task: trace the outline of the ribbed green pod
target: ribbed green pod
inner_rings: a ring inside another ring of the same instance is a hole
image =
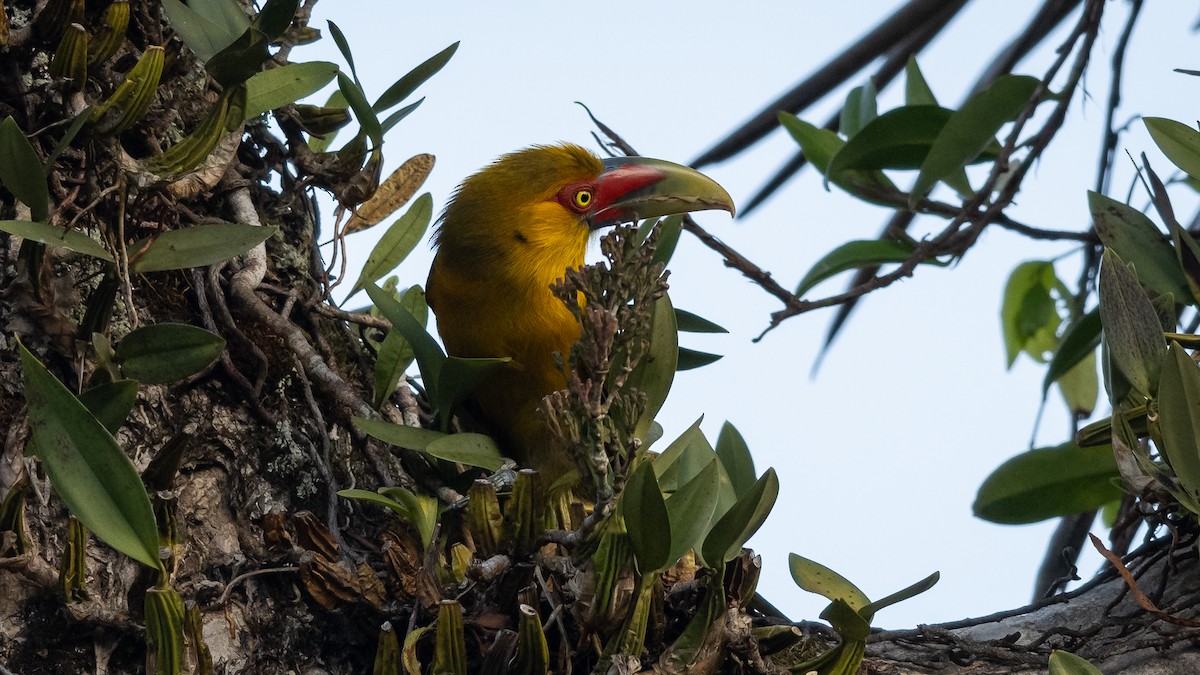
[[[191,644],[191,649],[194,654],[194,669],[195,675],[213,675],[214,671],[213,658],[203,636],[203,625],[202,616],[198,605],[193,601],[185,602],[184,628],[185,639]]]
[[[63,33],[49,66],[49,72],[51,76],[64,82],[66,88],[71,91],[81,91],[86,83],[87,77],[87,57],[89,37],[87,31],[77,23],[71,23]]]
[[[11,531],[16,535],[14,540],[13,549],[7,555],[22,554],[29,549],[30,541],[25,519],[26,498],[31,485],[27,474],[13,485],[0,503],[0,534]]]
[[[503,532],[503,519],[494,485],[487,480],[479,479],[474,482],[468,492],[467,524],[477,552],[482,557],[489,557],[497,553]]]
[[[536,550],[538,541],[545,532],[545,503],[544,492],[538,472],[531,469],[523,469],[518,472],[508,510],[508,517],[514,529],[513,539],[517,555],[524,555]]]
[[[58,40],[66,29],[72,23],[82,23],[84,16],[85,0],[48,0],[34,20],[34,31],[40,37],[51,42]]]
[[[72,515],[68,521],[68,532],[62,557],[60,563],[60,572],[59,585],[64,597],[70,602],[85,600],[88,596],[86,585],[87,527]]]
[[[106,9],[100,26],[90,44],[88,52],[87,66],[91,67],[105,62],[113,56],[124,42],[128,28],[131,14],[130,4],[128,0],[114,0]]]
[[[396,634],[391,622],[384,622],[381,627],[372,671],[372,675],[402,675],[400,648]]]
[[[245,110],[246,86],[242,84],[226,90],[221,96],[205,118],[193,132],[162,154],[147,161],[147,168],[160,176],[175,176],[187,173],[202,165],[214,148],[227,136],[229,132],[243,121],[242,114]]]
[[[519,606],[518,640],[516,660],[509,672],[518,675],[544,675],[549,672],[549,652],[548,645],[537,610],[526,603]]]
[[[440,603],[435,634],[435,647],[434,660],[431,675],[466,675],[466,661],[465,632],[461,605],[457,601],[444,600]]]
[[[93,133],[102,134],[119,134],[130,128],[146,113],[153,101],[164,66],[164,49],[159,46],[149,46],[126,76],[124,80],[106,100],[93,108],[90,117]]]
[[[184,609],[182,601],[176,591],[168,586],[164,585],[147,590],[144,606],[147,642],[153,654],[156,675],[176,675],[181,672],[184,650]]]

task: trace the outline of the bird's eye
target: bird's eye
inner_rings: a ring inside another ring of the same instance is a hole
[[[574,195],[573,200],[574,204],[577,208],[584,209],[588,208],[591,204],[593,200],[593,195],[590,189],[580,189]]]

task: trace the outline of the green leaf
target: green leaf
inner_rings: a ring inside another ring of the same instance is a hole
[[[1060,650],[1053,650],[1049,658],[1048,675],[1103,675],[1102,671],[1086,660],[1073,654]]]
[[[652,312],[650,344],[648,350],[631,373],[625,383],[624,388],[634,388],[646,395],[646,406],[634,430],[635,437],[644,439],[654,418],[662,407],[673,382],[679,357],[678,336],[674,311],[668,295],[664,295],[655,302]]]
[[[1063,333],[1059,347],[1051,359],[1043,383],[1042,392],[1043,398],[1053,383],[1070,371],[1090,354],[1094,354],[1095,350],[1100,344],[1102,326],[1099,309],[1095,308],[1070,325]]]
[[[652,459],[659,485],[665,493],[671,494],[698,475],[713,460],[713,451],[699,427],[704,418],[701,417],[675,439],[663,452]]]
[[[1153,140],[1172,163],[1193,178],[1200,179],[1200,132],[1184,124],[1170,119],[1155,117],[1144,117],[1143,121]]]
[[[72,513],[98,537],[117,550],[155,569],[163,568],[159,557],[157,528],[148,495],[133,465],[104,426],[19,342],[33,452],[42,462],[54,488]]]
[[[380,488],[379,493],[358,489],[350,489],[340,490],[337,494],[342,497],[371,503],[389,509],[413,525],[417,527],[423,547],[429,547],[438,515],[437,499],[422,495],[416,495],[400,487]]]
[[[177,0],[162,0],[163,8],[168,20],[183,41],[202,61],[206,61],[236,40],[243,34],[250,24],[249,18],[230,0],[205,0],[187,5]],[[228,22],[222,19],[222,4],[230,5],[242,19],[236,19],[234,14],[230,13]]]
[[[1200,246],[1188,231],[1183,228],[1176,219],[1172,218],[1168,221],[1168,228],[1171,234],[1177,261],[1190,291],[1190,303],[1185,299],[1189,296],[1176,296],[1180,302],[1195,305],[1200,303]]]
[[[740,497],[746,494],[753,486],[757,478],[752,456],[745,441],[738,430],[726,420],[719,433],[715,451],[733,486],[736,495]]]
[[[799,587],[809,592],[814,593],[833,601],[841,601],[856,613],[870,604],[869,598],[856,586],[835,571],[821,564],[793,553],[789,553],[789,568],[792,578]]]
[[[398,266],[411,252],[421,240],[427,230],[432,217],[433,201],[430,193],[424,193],[415,200],[406,213],[391,225],[372,250],[358,278],[347,297],[353,296],[367,281],[374,282],[386,275]]]
[[[92,109],[90,105],[77,112],[74,120],[62,137],[56,144],[54,148],[44,163],[44,173],[48,176],[51,171],[57,159],[61,154],[72,142],[85,125],[90,121]]]
[[[1157,390],[1158,377],[1165,349],[1162,327],[1155,311],[1133,272],[1110,247],[1106,249],[1102,257],[1099,285],[1099,307],[1104,329],[1104,340],[1108,347],[1111,360],[1136,391],[1145,396],[1153,396]]]
[[[270,58],[268,37],[255,27],[249,26],[238,38],[212,56],[205,64],[205,68],[220,85],[227,90],[244,83],[253,76],[261,71],[263,64]],[[235,124],[240,123],[240,119],[230,120]]]
[[[45,221],[49,215],[49,192],[46,180],[44,167],[37,153],[13,118],[9,115],[0,124],[0,157],[5,158],[0,164],[0,183],[30,209],[32,219],[36,221]]]
[[[1057,380],[1058,385],[1068,409],[1078,419],[1085,419],[1090,417],[1096,406],[1099,394],[1099,379],[1097,373],[1097,359],[1094,350],[1071,369]]]
[[[715,362],[723,358],[723,355],[704,352],[687,348],[680,347],[678,351],[677,364],[677,371],[684,371],[702,367]]]
[[[849,170],[914,169],[922,165],[936,140],[954,112],[937,106],[906,106],[888,111],[874,120],[848,141],[830,160],[827,173],[831,178],[841,172]]]
[[[220,356],[225,347],[225,340],[220,336],[201,328],[185,324],[161,323],[136,329],[127,335],[115,346],[116,360],[125,376],[146,384],[166,384],[183,379],[203,370]]]
[[[910,194],[910,206],[914,205],[939,181],[952,175],[977,158],[995,143],[995,135],[1003,125],[1015,119],[1027,106],[1040,81],[1031,76],[1005,75],[998,78],[987,88],[975,94],[958,110],[952,114],[928,151]]]
[[[1122,496],[1118,473],[1111,444],[1082,448],[1073,443],[1066,443],[1060,446],[1030,450],[1008,460],[990,474],[979,488],[973,507],[975,516],[991,522],[1007,524],[1024,524],[1091,510]]]
[[[381,127],[384,132],[390,131],[393,127],[419,107],[424,102],[425,98],[421,98],[413,103],[398,110],[390,115],[381,122]]]
[[[1046,261],[1027,261],[1017,266],[1010,275],[1006,284],[1000,316],[1006,348],[1007,365],[1010,369],[1018,355],[1023,351],[1038,362],[1046,362],[1058,345],[1058,329],[1061,323],[1055,291],[1059,291],[1064,287],[1055,274],[1053,263]]]
[[[709,463],[696,475],[666,499],[665,503],[670,523],[670,551],[666,565],[673,565],[690,549],[700,546],[710,524],[719,500],[720,488],[720,468],[717,461],[710,456]]]
[[[109,433],[115,435],[127,418],[136,403],[139,382],[132,380],[119,380],[91,387],[80,395],[78,399]]]
[[[207,266],[236,257],[255,247],[277,233],[277,227],[227,223],[210,223],[167,231],[138,241],[130,247],[131,255],[130,272],[142,273]]]
[[[1161,435],[1161,451],[1184,489],[1194,497],[1200,496],[1200,369],[1181,345],[1172,341],[1162,370],[1158,393],[1159,413],[1156,422]]]
[[[661,219],[657,225],[661,232],[653,258],[651,264],[660,263],[666,266],[673,255],[680,237],[685,215],[672,215]]]
[[[361,87],[343,73],[339,71],[337,75],[339,88],[354,114],[362,130],[371,141],[376,150],[383,142],[382,138],[383,132],[378,116],[368,103]]]
[[[399,331],[412,347],[428,395],[431,401],[442,401],[439,390],[442,366],[446,359],[445,353],[420,322],[394,298],[369,281],[364,287],[372,301],[379,310],[392,324],[393,330]]]
[[[426,454],[441,459],[484,469],[491,472],[499,470],[504,464],[505,460],[494,440],[487,435],[476,433],[457,433],[441,437],[428,444],[422,451]]]
[[[299,5],[299,0],[267,0],[254,19],[253,24],[273,41],[281,35],[291,24]]]
[[[448,434],[428,429],[397,424],[384,421],[358,417],[353,417],[353,423],[361,430],[368,435],[397,447],[405,448],[424,452],[429,445],[437,441],[448,437]]]
[[[940,579],[940,572],[934,572],[925,578],[907,587],[878,600],[874,601],[857,611],[868,622],[872,620],[875,613],[882,609],[916,596],[932,588]]]
[[[905,242],[889,240],[854,240],[844,244],[827,254],[812,266],[797,286],[796,295],[801,297],[818,284],[843,271],[892,263],[902,263],[908,260],[916,249],[913,245]],[[933,258],[920,263],[938,266],[948,265]]]
[[[443,432],[448,429],[452,409],[455,405],[464,400],[483,382],[500,369],[505,367],[512,361],[511,357],[497,357],[469,358],[450,356],[445,359],[440,370],[436,397],[431,395],[431,401],[440,420]]]
[[[435,55],[420,64],[391,85],[376,101],[373,107],[376,112],[380,113],[398,104],[408,97],[422,84],[439,71],[447,64],[458,48],[460,42],[455,42]]]
[[[878,170],[872,171],[847,170],[831,175],[828,171],[829,164],[833,156],[847,143],[831,130],[816,127],[786,112],[779,112],[778,117],[781,124],[801,147],[804,155],[829,181],[850,193],[872,203],[885,204],[892,203],[878,196],[881,193],[894,193],[898,191],[894,183]]]
[[[676,320],[677,330],[681,332],[706,333],[728,333],[728,330],[717,324],[695,314],[675,307],[674,311]]]
[[[660,487],[656,479],[651,462],[643,461],[628,479],[621,495],[621,508],[639,572],[645,577],[668,566],[671,547],[670,520]]]
[[[245,118],[250,119],[269,111],[297,102],[326,86],[336,75],[338,68],[334,63],[315,61],[302,63],[290,63],[283,66],[256,73],[246,81],[247,89],[247,98]]]
[[[915,56],[910,56],[905,68],[906,77],[905,88],[905,106],[938,106],[937,100],[919,68]]]
[[[391,396],[404,373],[416,356],[411,345],[398,330],[393,329],[388,332],[379,348],[374,373],[375,397],[374,404],[377,409]],[[420,286],[414,285],[405,291],[398,301],[422,326],[427,324],[428,310],[425,295]]]
[[[853,138],[857,133],[878,116],[877,103],[876,99],[877,93],[873,81],[869,78],[864,85],[854,88],[848,95],[840,115],[839,130],[846,138]]]
[[[112,263],[115,259],[100,243],[81,232],[38,222],[11,220],[0,220],[0,231],[15,235],[53,247],[60,247],[107,261]]]
[[[731,560],[736,557],[747,540],[757,531],[773,507],[777,497],[779,488],[777,476],[773,468],[769,468],[755,483],[712,527],[703,545],[703,558],[710,566]]]
[[[348,41],[338,25],[332,21],[327,21],[327,25],[331,36],[334,41],[336,46],[348,65],[355,82],[359,82],[352,53]]]
[[[1095,192],[1088,192],[1088,203],[1097,235],[1102,243],[1136,268],[1138,278],[1147,288],[1158,294],[1172,293],[1179,299],[1191,297],[1190,289],[1180,267],[1176,254],[1161,232],[1148,217],[1127,205]]]

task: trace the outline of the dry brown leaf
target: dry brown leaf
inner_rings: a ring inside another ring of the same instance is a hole
[[[377,224],[395,212],[413,197],[429,175],[435,163],[435,157],[430,154],[419,154],[406,161],[391,174],[376,190],[369,200],[359,206],[346,224],[345,233],[349,234],[364,230]]]

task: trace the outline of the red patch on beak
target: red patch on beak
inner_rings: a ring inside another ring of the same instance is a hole
[[[609,222],[621,219],[623,215],[619,207],[611,208],[613,204],[641,190],[654,186],[665,178],[666,174],[653,167],[634,164],[624,164],[608,170],[601,174],[596,185],[597,191],[591,212],[593,216],[603,215],[603,220]]]

